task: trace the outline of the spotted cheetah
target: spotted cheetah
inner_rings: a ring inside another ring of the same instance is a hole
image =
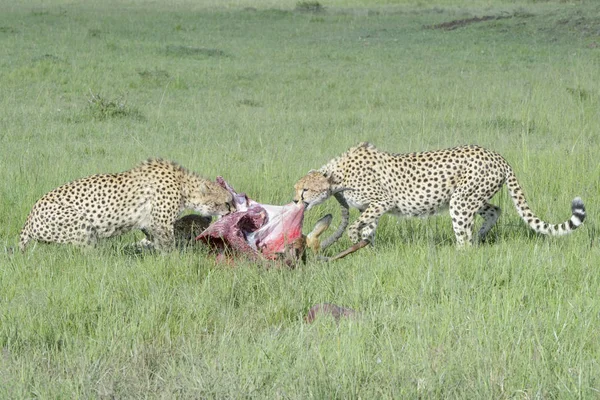
[[[321,244],[324,249],[340,238],[349,222],[349,207],[357,208],[361,213],[360,217],[350,226],[348,236],[355,245],[333,258],[340,258],[372,242],[379,219],[385,213],[409,216],[430,216],[448,206],[458,246],[470,245],[472,241],[472,228],[475,213],[485,218],[478,235],[483,239],[496,222],[500,214],[500,208],[488,202],[505,183],[520,216],[533,230],[542,234],[557,235],[568,234],[582,224],[586,216],[583,201],[576,197],[572,203],[572,217],[564,223],[555,225],[544,222],[531,211],[512,169],[502,156],[497,153],[475,145],[464,146],[434,151],[405,154],[393,154],[379,150],[369,143],[363,142],[329,162],[317,171],[311,171],[296,183],[294,201],[304,201],[307,210],[323,202],[333,195],[341,205],[342,221],[336,232]]]
[[[174,247],[174,223],[179,214],[186,209],[193,210],[205,216],[225,215],[235,210],[232,195],[218,184],[205,179],[173,162],[161,159],[150,159],[130,170],[115,174],[97,174],[70,182],[51,191],[38,200],[33,207],[20,234],[20,250],[24,250],[30,240],[53,243],[69,243],[79,245],[93,245],[99,239],[123,234],[134,229],[141,229],[147,237],[141,243],[141,246],[164,250]]]

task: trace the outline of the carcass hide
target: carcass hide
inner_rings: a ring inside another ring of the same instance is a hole
[[[195,238],[207,244],[218,253],[219,258],[240,254],[245,255],[252,259],[264,259],[273,260],[282,258],[289,264],[294,264],[298,259],[303,257],[304,249],[304,238],[302,234],[302,228],[304,213],[304,204],[291,203],[281,206],[261,204],[249,198],[243,193],[238,193],[221,177],[217,177],[217,182],[233,195],[236,211],[217,220]]]

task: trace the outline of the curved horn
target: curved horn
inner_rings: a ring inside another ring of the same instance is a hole
[[[334,195],[340,206],[341,212],[341,220],[340,224],[335,232],[325,240],[321,241],[320,249],[324,250],[341,238],[348,225],[350,216],[349,211],[349,207],[343,196],[338,195]]]

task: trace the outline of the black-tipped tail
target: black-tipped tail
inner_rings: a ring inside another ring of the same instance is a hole
[[[572,216],[569,222],[570,222],[571,228],[574,229],[582,225],[586,217],[586,213],[584,204],[581,198],[577,197],[572,201]]]

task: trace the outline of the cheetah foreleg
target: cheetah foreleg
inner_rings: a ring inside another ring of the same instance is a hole
[[[383,201],[381,202],[373,202],[363,211],[358,219],[353,223],[352,223],[348,229],[348,236],[353,243],[357,243],[360,241],[367,241],[372,244],[375,238],[375,232],[377,228],[380,217],[390,209],[392,208],[388,203]]]
[[[358,220],[351,225],[348,231],[349,238],[355,244],[331,258],[325,259],[328,261],[335,261],[355,252],[360,249],[368,245],[373,243],[375,234],[379,219],[388,209],[385,204],[373,203],[362,213]]]

